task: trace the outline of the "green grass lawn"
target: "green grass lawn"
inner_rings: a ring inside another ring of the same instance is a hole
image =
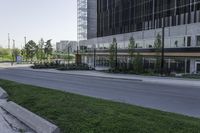
[[[87,97],[48,89],[28,85],[20,84],[13,82],[2,80],[0,80],[0,86],[4,88],[8,92],[9,96],[9,100],[11,100],[26,108],[58,125],[63,133],[196,133],[200,132],[200,119],[192,118],[176,114],[163,112],[159,111],[126,104],[113,102],[104,100]]]

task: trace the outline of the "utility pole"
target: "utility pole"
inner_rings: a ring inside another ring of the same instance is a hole
[[[13,38],[13,42],[12,53],[13,60],[12,65],[14,64],[15,58],[14,60],[15,55],[14,54],[15,44],[15,40]]]
[[[26,39],[27,39],[25,35],[24,40],[25,46],[26,44]]]
[[[10,49],[10,34],[8,32],[8,49]]]
[[[96,66],[96,46],[94,46],[94,52],[93,50],[94,54],[93,52],[94,56],[93,54],[94,58],[94,70]]]
[[[13,38],[13,51],[15,48],[15,40]]]

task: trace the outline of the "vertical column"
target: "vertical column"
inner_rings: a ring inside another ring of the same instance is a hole
[[[195,59],[190,59],[190,74],[195,73],[196,73],[196,72]]]
[[[185,75],[187,72],[187,58],[185,58]]]
[[[169,57],[168,62],[168,68],[170,71],[171,67],[171,59]]]

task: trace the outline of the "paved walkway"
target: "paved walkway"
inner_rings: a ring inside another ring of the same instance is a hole
[[[5,117],[5,113],[0,107],[0,131],[3,133],[14,133],[14,132],[9,125],[5,120],[4,115]],[[5,101],[1,100],[0,103],[1,104]]]
[[[25,133],[34,133],[34,132],[30,130],[32,129],[30,129],[19,121],[17,119],[10,115],[1,108],[0,109],[0,133],[21,133],[23,131]],[[4,103],[5,102],[7,101],[3,100],[0,100],[0,105]]]

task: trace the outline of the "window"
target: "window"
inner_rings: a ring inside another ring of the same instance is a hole
[[[196,36],[196,46],[200,46],[200,36]]]
[[[187,47],[190,47],[191,45],[191,37],[189,35],[187,38]]]

